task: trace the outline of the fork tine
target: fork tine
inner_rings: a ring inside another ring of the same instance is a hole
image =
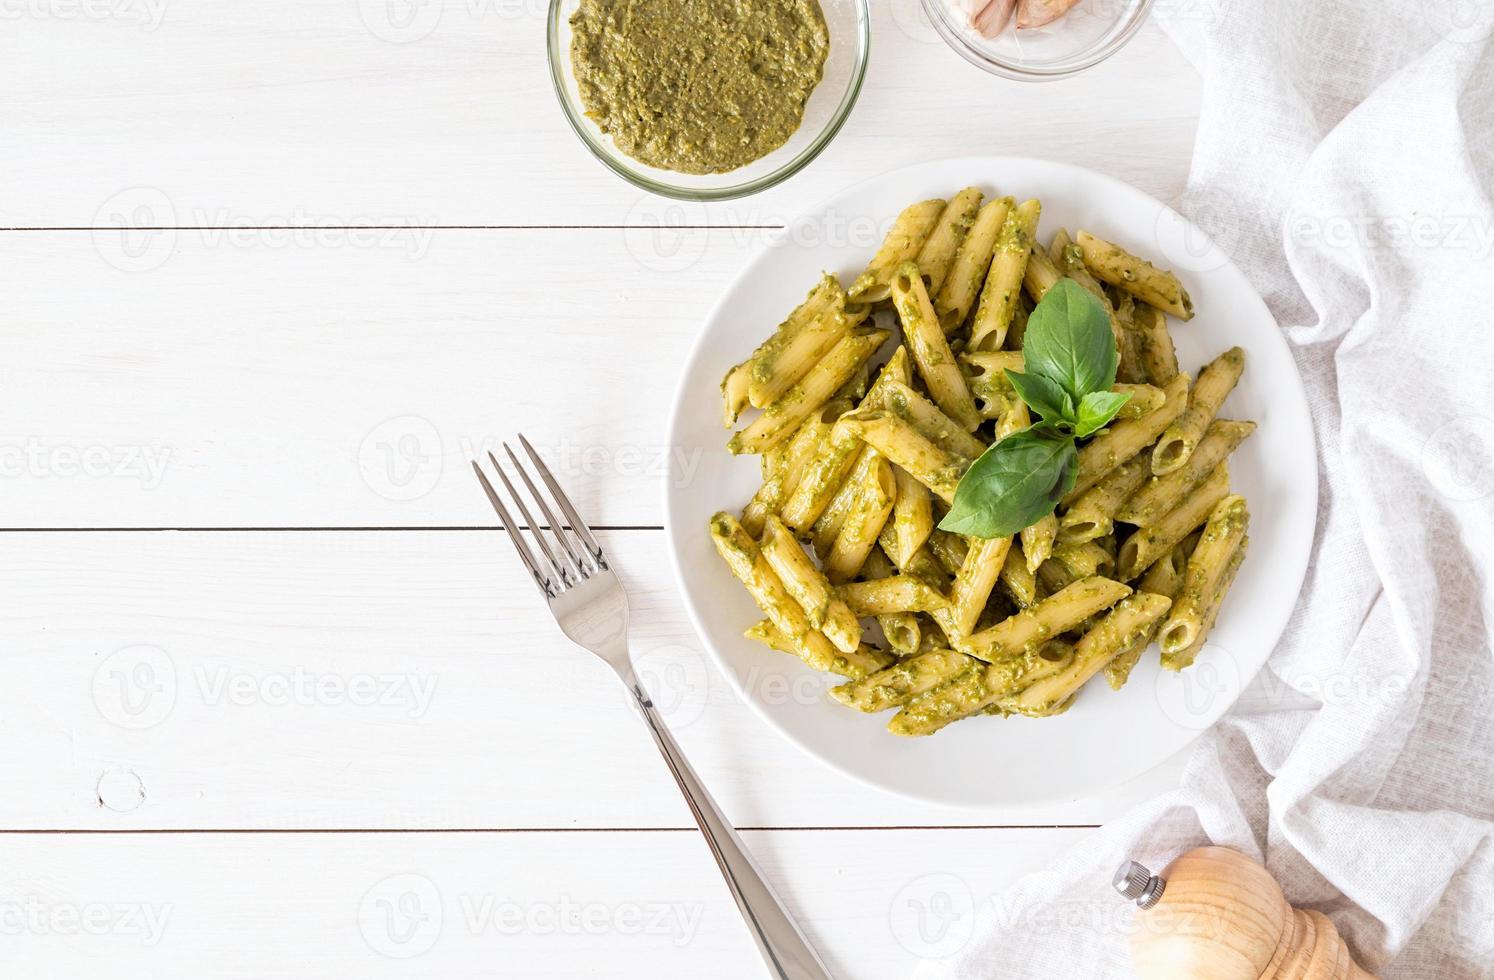
[[[533,556],[517,529],[517,523],[513,518],[476,460],[472,460],[471,465],[488,498],[498,515],[505,531],[518,552],[522,562],[530,572],[539,588],[546,597],[553,598],[555,593],[548,577],[542,573]]]
[[[603,550],[587,524],[583,521],[564,492],[557,483],[547,466],[526,438],[520,433],[518,438],[569,522],[572,529],[590,549],[591,554],[601,568],[608,568]]]
[[[567,564],[563,564],[555,555],[542,534],[539,523],[535,519],[494,455],[489,451],[487,455],[509,495],[518,508],[530,533],[551,565],[562,585],[570,584],[567,571],[575,574],[575,581],[580,579],[579,571],[572,556],[567,554]]]
[[[505,441],[502,445],[519,475],[543,513],[549,525],[551,532],[581,576],[585,577],[595,570],[594,564],[581,554],[573,547],[571,539],[565,534],[564,523],[558,519],[547,503],[545,495],[541,493],[529,475],[527,470]],[[586,551],[584,543],[578,540],[582,552]]]

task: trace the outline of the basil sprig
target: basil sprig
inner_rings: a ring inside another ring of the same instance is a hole
[[[1005,372],[1018,395],[1041,420],[997,442],[978,458],[960,481],[951,508],[939,525],[942,530],[982,538],[1009,537],[1053,512],[1062,497],[1075,486],[1078,468],[1077,440],[1093,436],[1114,418],[1131,395],[1112,392],[1119,361],[1107,311],[1096,297],[1070,279],[1061,279],[1048,291],[1029,318],[1023,346],[1025,372]]]

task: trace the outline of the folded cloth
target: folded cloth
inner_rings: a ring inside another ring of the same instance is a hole
[[[921,978],[1127,977],[1129,916],[1109,889],[1109,874],[1127,856],[1159,868],[1181,850],[1211,842],[1235,847],[1266,863],[1293,903],[1327,912],[1364,966],[1386,978],[1494,978],[1494,664],[1488,632],[1494,609],[1494,37],[1494,4],[1484,0],[1157,0],[1157,18],[1204,75],[1202,119],[1188,189],[1176,205],[1237,261],[1267,301],[1293,348],[1309,394],[1320,457],[1319,523],[1308,580],[1282,643],[1231,713],[1197,744],[1179,789],[1110,825],[1048,869],[981,905],[973,935],[953,957],[921,966]]]

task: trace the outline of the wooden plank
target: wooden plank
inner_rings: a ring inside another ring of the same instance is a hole
[[[571,978],[586,976],[759,980],[764,970],[702,841],[693,833],[590,833],[576,834],[7,836],[0,899],[6,938],[0,957],[10,975],[36,979],[106,975],[121,980],[313,977]],[[1005,906],[998,891],[1078,840],[1081,832],[1053,830],[747,833],[746,842],[837,975],[865,980],[908,976],[920,962],[965,946],[977,913],[1028,914]],[[1071,909],[1109,923],[1120,907],[1113,895],[1097,894],[1094,909]]]
[[[0,715],[12,731],[27,732],[26,749],[0,757],[0,829],[297,828],[530,828],[692,827],[692,822],[670,778],[607,669],[561,639],[499,531],[440,532],[9,532],[0,537],[0,585],[11,613],[0,619],[0,640],[13,667],[0,691]],[[1176,784],[1179,762],[1094,799],[997,811],[938,808],[862,786],[819,764],[767,728],[722,678],[686,622],[667,571],[660,532],[616,532],[604,538],[632,596],[634,650],[657,703],[731,819],[746,827],[1097,824]],[[765,651],[761,671],[742,681],[765,697],[803,699],[808,710],[836,711],[790,658]]]
[[[141,218],[158,225],[540,224],[778,223],[855,181],[902,165],[938,157],[990,153],[1033,155],[1096,166],[1166,198],[1182,189],[1198,111],[1199,89],[1193,69],[1157,28],[1149,26],[1110,63],[1054,87],[999,80],[967,65],[943,45],[911,2],[874,3],[873,58],[861,99],[844,131],[812,167],[775,190],[747,200],[708,206],[679,205],[645,195],[598,165],[571,133],[556,104],[545,63],[544,3],[534,0],[435,0],[413,5],[377,0],[276,0],[272,2],[121,0],[111,3],[26,4],[0,34],[0,173],[0,227],[95,227]]]
[[[6,269],[5,359],[0,368],[0,475],[6,477],[5,527],[136,527],[471,526],[496,522],[475,486],[466,460],[523,430],[549,459],[592,524],[658,526],[665,465],[674,454],[688,473],[694,450],[664,444],[665,421],[682,361],[699,325],[752,246],[728,231],[700,232],[686,263],[649,231],[596,230],[581,232],[436,232],[425,246],[404,237],[295,243],[273,233],[173,234],[165,251],[128,252],[118,237],[65,232],[0,234],[0,266]],[[777,324],[744,325],[746,350]]]

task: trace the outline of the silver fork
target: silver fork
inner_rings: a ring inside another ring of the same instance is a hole
[[[475,459],[471,464],[506,533],[545,598],[561,630],[572,641],[609,664],[626,687],[681,790],[772,976],[784,980],[829,980],[829,974],[674,741],[634,671],[627,647],[628,607],[626,594],[599,543],[527,439],[518,435],[520,443],[561,513],[559,518],[507,442],[502,447],[542,515],[549,540],[492,452],[486,456],[519,511],[543,560],[536,559],[504,501]]]

